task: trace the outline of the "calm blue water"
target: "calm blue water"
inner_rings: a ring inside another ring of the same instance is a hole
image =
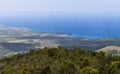
[[[120,18],[59,18],[55,17],[57,18],[34,18],[32,19],[28,18],[24,19],[20,18],[16,19],[18,18],[8,19],[2,19],[0,20],[0,24],[3,25],[19,27],[24,27],[29,28],[36,31],[43,32],[48,32],[69,33],[73,35],[74,36],[84,37],[97,38],[120,38]]]

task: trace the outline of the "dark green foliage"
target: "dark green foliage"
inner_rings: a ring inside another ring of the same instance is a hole
[[[112,62],[108,69],[107,74],[120,74],[120,61],[114,61],[116,62]]]
[[[65,63],[61,68],[59,72],[61,74],[76,74],[76,72],[77,72],[75,67],[74,64],[69,63]]]
[[[44,74],[51,74],[51,70],[49,66],[46,67],[39,73]]]
[[[81,70],[80,69],[80,74],[99,74],[99,71],[98,70],[91,67],[92,66],[88,66],[86,67]]]
[[[95,52],[82,50],[81,48],[77,48],[65,49],[60,47],[58,48],[47,48],[36,50],[30,50],[28,53],[18,54],[11,57],[1,59],[0,62],[0,74],[120,74],[120,58],[119,56],[105,55],[105,53],[103,52]]]

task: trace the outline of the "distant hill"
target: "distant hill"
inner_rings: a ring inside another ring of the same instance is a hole
[[[37,32],[33,31],[30,29],[22,27],[12,27],[4,26],[0,26],[0,37],[24,37],[33,36],[46,37],[63,37],[68,36],[71,34],[61,33],[53,33],[41,32]]]
[[[109,46],[102,48],[96,51],[102,51],[106,53],[107,54],[120,55],[120,47],[118,46]]]
[[[62,46],[60,47],[69,48],[82,48],[86,50],[90,50],[94,51],[105,47],[108,46],[120,46],[120,38],[103,38],[95,39],[80,37],[75,37],[69,36],[72,34],[62,33],[55,33],[43,32],[39,32],[33,31],[29,29],[20,27],[12,27],[4,26],[0,26],[0,58],[6,56],[7,54],[7,56],[18,53],[30,51],[28,50],[33,49],[48,47],[48,48]]]
[[[17,53],[21,52],[25,52],[29,50],[35,48],[33,49],[37,48],[50,47],[56,47],[60,44],[56,43],[56,41],[52,40],[48,40],[48,38],[61,37],[65,37],[70,35],[71,34],[61,33],[52,33],[40,32],[36,32],[26,28],[20,27],[15,27],[1,26],[0,24],[0,57],[3,57],[7,55],[7,56]],[[45,38],[46,39],[41,39],[41,38]]]
[[[105,55],[105,53],[101,52],[95,52],[82,50],[81,48],[76,48],[64,49],[60,47],[58,48],[47,48],[36,50],[31,50],[27,53],[18,54],[11,57],[7,57],[7,58],[0,59],[0,74],[120,74],[120,57],[118,56],[113,56]]]

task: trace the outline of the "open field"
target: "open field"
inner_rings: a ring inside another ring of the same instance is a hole
[[[70,35],[71,34],[59,33],[51,33],[39,32],[35,32],[31,30],[24,28],[18,28],[4,27],[0,27],[0,57],[4,57],[2,56],[6,55],[18,52],[18,53],[21,52],[26,52],[30,50],[30,49],[34,49],[48,47],[56,47],[61,46],[65,48],[69,48],[73,47],[82,48],[86,50],[92,50],[92,51],[96,50],[109,46],[120,46],[120,39],[118,38],[109,38],[93,39],[77,37],[66,37]]]

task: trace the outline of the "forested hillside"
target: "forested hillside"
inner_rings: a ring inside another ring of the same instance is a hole
[[[29,52],[21,54],[18,54],[11,57],[1,59],[0,62],[0,74],[120,74],[120,58],[119,56],[105,55],[105,53],[103,52],[95,52],[82,50],[81,48],[72,48],[68,50],[69,49],[64,49],[60,47],[58,48],[47,48],[35,50],[30,50]]]

